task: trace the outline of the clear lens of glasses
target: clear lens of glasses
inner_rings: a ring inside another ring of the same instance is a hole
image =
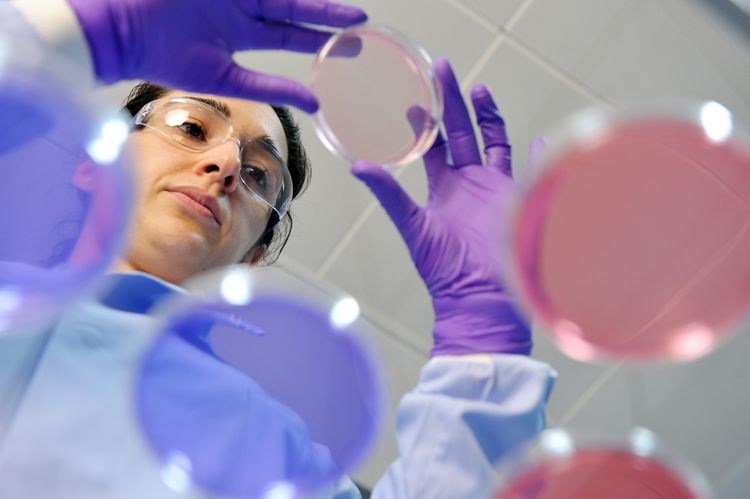
[[[204,151],[233,139],[232,134],[243,130],[234,130],[229,120],[206,103],[184,97],[163,102],[157,101],[148,104],[135,116],[135,124],[149,127],[171,141],[193,151]],[[281,217],[287,212],[292,194],[292,182],[288,169],[280,154],[271,144],[259,139],[238,140],[239,161],[241,165],[240,178],[245,187],[258,196]]]

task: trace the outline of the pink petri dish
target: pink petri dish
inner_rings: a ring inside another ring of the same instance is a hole
[[[668,115],[612,118],[590,113],[581,116],[567,128],[568,137],[553,145],[534,180],[526,186],[512,215],[509,278],[529,312],[537,319],[562,351],[577,360],[686,360],[705,355],[746,320],[750,306],[750,174],[750,148],[746,139],[733,126],[731,113],[717,103],[706,103],[691,117]]]
[[[432,70],[430,57],[425,51],[403,34],[389,27],[364,25],[345,30],[332,37],[319,51],[311,71],[311,87],[320,101],[320,110],[314,117],[314,125],[320,139],[330,151],[349,162],[367,160],[389,166],[404,165],[422,156],[434,142],[442,115],[443,104],[441,90]]]
[[[492,499],[633,499],[706,499],[712,495],[704,476],[690,464],[670,453],[660,446],[650,431],[640,428],[632,431],[629,437],[617,443],[612,439],[606,442],[590,439],[585,441],[563,430],[555,429],[544,432],[538,442],[504,459],[500,467],[501,485]]]

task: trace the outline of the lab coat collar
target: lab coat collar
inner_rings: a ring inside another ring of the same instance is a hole
[[[98,295],[98,301],[108,307],[118,310],[128,312],[146,314],[165,299],[178,293],[187,293],[184,289],[145,273],[135,272],[131,273],[110,273],[103,278]]]

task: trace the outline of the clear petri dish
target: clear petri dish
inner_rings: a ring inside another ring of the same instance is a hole
[[[314,125],[319,138],[329,150],[347,161],[368,160],[388,166],[404,165],[421,157],[433,143],[438,131],[443,109],[442,93],[431,67],[431,59],[425,51],[403,34],[389,27],[369,25],[362,25],[345,30],[333,36],[319,51],[312,68],[310,85],[320,102],[320,109],[314,116]]]
[[[75,71],[34,46],[26,46],[16,40],[0,39],[0,122],[3,132],[0,138],[0,168],[3,178],[0,188],[0,285],[0,336],[34,331],[52,321],[64,308],[89,290],[107,268],[119,249],[130,213],[130,183],[127,158],[123,146],[131,126],[114,106],[83,95]]]
[[[576,116],[550,136],[550,146],[541,159],[537,171],[522,184],[510,215],[506,274],[524,309],[535,318],[563,352],[577,360],[683,361],[705,355],[744,324],[750,311],[750,224],[750,142],[730,111],[714,101],[696,105],[616,114],[591,109]]]
[[[192,292],[163,309],[163,319],[153,342],[144,351],[137,370],[135,386],[135,414],[146,441],[162,465],[163,482],[175,491],[185,492],[194,488],[220,496],[243,497],[294,497],[323,492],[364,459],[380,429],[385,402],[381,371],[368,339],[369,327],[360,315],[356,300],[314,285],[290,273],[267,272],[236,265],[201,277],[186,284]]]
[[[579,434],[562,429],[550,429],[545,431],[533,442],[525,445],[505,456],[498,465],[498,486],[492,499],[591,499],[605,497],[611,499],[659,499],[667,497],[671,499],[708,499],[713,495],[705,477],[694,465],[665,447],[651,431],[643,428],[634,428],[626,436],[605,438]]]

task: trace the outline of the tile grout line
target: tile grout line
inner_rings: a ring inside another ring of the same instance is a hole
[[[374,198],[365,207],[362,212],[355,220],[334,247],[315,273],[315,277],[323,278],[333,265],[335,261],[343,252],[359,230],[362,228],[367,220],[380,205],[379,201]],[[413,168],[416,161],[389,171],[395,179],[399,179],[407,168]],[[372,194],[368,188],[368,193]]]
[[[502,43],[506,35],[505,31],[499,26],[490,21],[473,7],[465,3],[466,0],[444,0],[454,7],[486,29],[494,34],[494,36],[488,48],[483,51],[480,56],[464,77],[460,81],[461,92],[465,93],[469,84],[473,81],[492,55]]]
[[[323,278],[325,274],[329,271],[335,262],[355,236],[359,231],[369,217],[374,211],[378,204],[376,200],[371,200],[369,204],[365,206],[361,214],[355,220],[334,247],[315,273],[315,277]]]
[[[445,0],[463,12],[483,26],[497,33],[490,45],[483,53],[461,81],[461,92],[468,92],[468,87],[481,71],[494,53],[506,40],[510,45],[572,89],[597,105],[612,110],[617,108],[612,102],[569,75],[554,64],[548,61],[513,35],[511,32],[534,2],[534,0],[524,0],[513,13],[502,27],[496,26],[485,19],[473,8],[465,4],[465,0]]]
[[[495,32],[498,30],[498,26],[490,21],[472,6],[466,4],[464,0],[444,0],[449,4],[453,6],[472,19],[490,31]]]
[[[504,24],[504,28],[508,33],[512,30],[531,6],[534,2],[534,0],[524,0],[516,9],[513,13]]]
[[[507,43],[517,50],[572,89],[597,105],[613,110],[618,107],[606,98],[570,76],[565,72],[554,64],[550,62],[512,35],[507,34]]]
[[[612,378],[620,369],[623,365],[625,363],[621,361],[611,366],[587,388],[581,396],[570,407],[561,417],[558,422],[558,426],[567,426],[570,422],[595,395],[602,388],[604,384]]]
[[[732,480],[738,476],[742,472],[745,467],[750,467],[750,452],[749,452],[737,461],[735,465],[730,468],[721,475],[716,482],[717,489],[725,486]]]
[[[380,333],[419,356],[429,358],[429,347],[426,353],[416,342],[407,340],[414,336],[413,331],[394,320],[390,319],[375,308],[368,305],[360,303],[362,308],[364,317],[374,325]]]
[[[467,87],[472,83],[494,54],[497,49],[501,46],[508,36],[504,31],[498,31],[497,34],[488,47],[480,56],[475,63],[460,82],[461,91],[466,93],[468,89]]]
[[[407,339],[412,337],[408,328],[396,321],[390,319],[373,307],[360,301],[355,297],[360,307],[362,317],[373,325],[383,334],[392,340],[416,354],[420,356],[426,356],[425,352],[421,346]],[[323,290],[329,292],[334,292],[344,294],[351,296],[348,292],[336,284],[323,277],[311,272],[307,267],[292,259],[287,259],[280,266],[281,270],[287,269],[293,273],[296,277],[304,281],[314,288]]]

